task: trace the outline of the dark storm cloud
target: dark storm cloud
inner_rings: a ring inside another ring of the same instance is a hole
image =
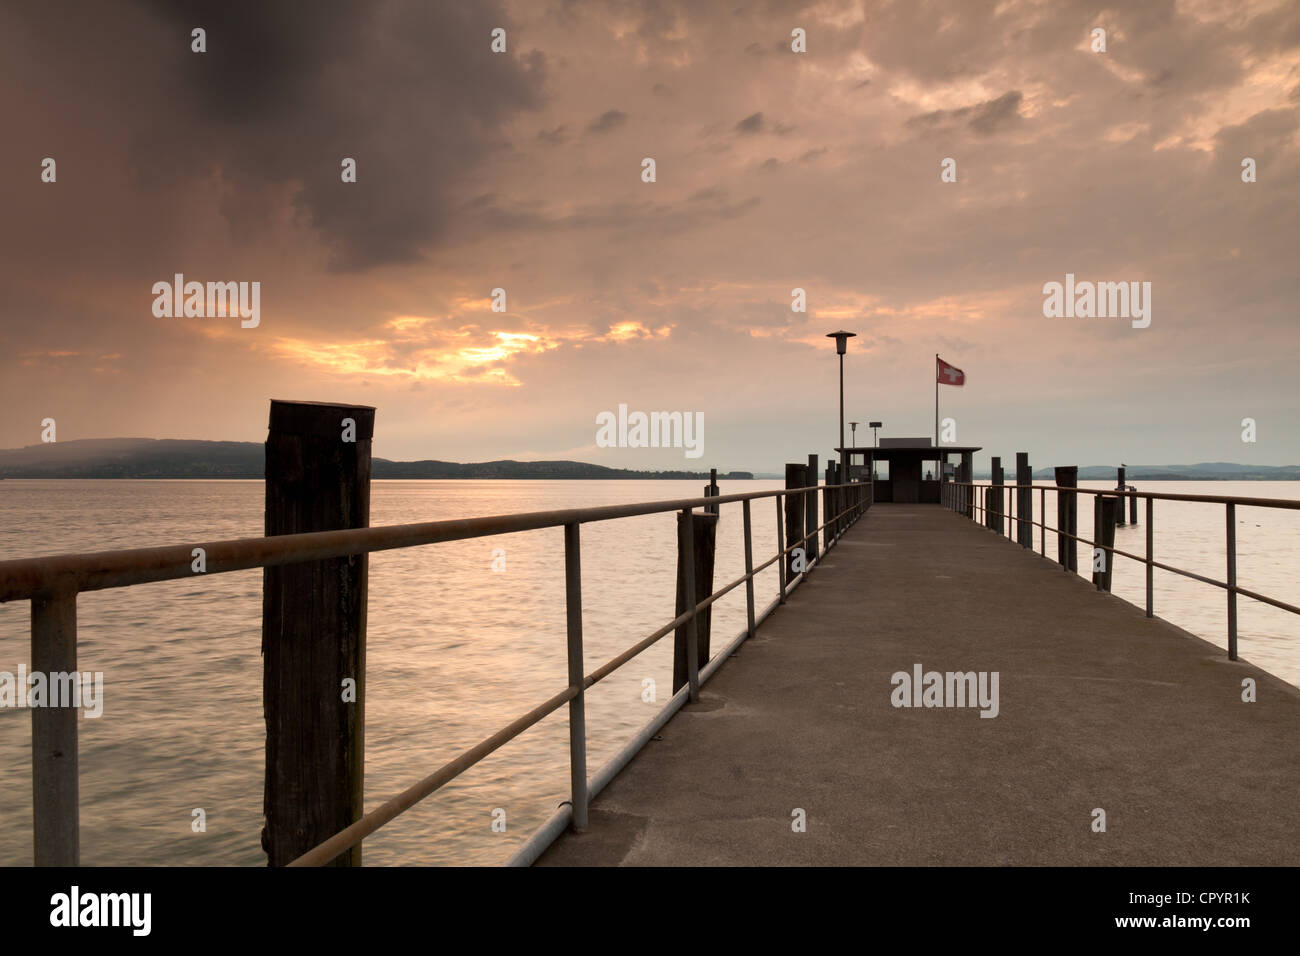
[[[624,125],[628,119],[627,114],[617,110],[608,110],[591,123],[587,128],[589,132],[600,133],[606,132]]]
[[[912,117],[906,121],[909,127],[933,128],[964,120],[970,129],[980,135],[987,135],[1014,124],[1020,120],[1019,109],[1023,97],[1020,91],[1011,91],[1001,96],[972,106],[949,110],[938,110]]]
[[[491,30],[511,25],[497,3],[436,3],[399,0],[375,4],[177,2],[151,0],[109,15],[53,5],[31,5],[18,14],[34,62],[48,66],[40,81],[55,101],[94,100],[127,137],[127,169],[109,171],[143,193],[170,187],[196,189],[217,170],[229,194],[221,209],[236,232],[256,229],[268,218],[275,195],[292,195],[296,211],[331,251],[333,268],[347,272],[418,259],[447,232],[449,209],[459,180],[498,147],[499,127],[515,114],[541,104],[544,63],[541,54],[491,53]],[[339,165],[345,156],[357,160],[357,184],[342,184]],[[205,29],[207,53],[191,53],[191,29]],[[104,83],[90,63],[110,60],[112,83]],[[73,122],[56,111],[47,118],[53,126]],[[98,144],[82,140],[80,150],[91,155]]]

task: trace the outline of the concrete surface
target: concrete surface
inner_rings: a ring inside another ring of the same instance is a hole
[[[1300,691],[1244,662],[1228,662],[1225,652],[1094,587],[1055,564],[937,505],[877,505],[703,689],[701,703],[685,707],[592,804],[589,831],[561,836],[537,865],[1295,865],[1300,862]],[[976,708],[893,708],[891,675],[919,663],[928,671],[999,671],[999,717],[981,719]],[[1242,678],[1256,678],[1258,703],[1242,702]],[[1106,833],[1092,832],[1094,807],[1106,812]],[[806,810],[807,832],[792,831],[794,809]]]

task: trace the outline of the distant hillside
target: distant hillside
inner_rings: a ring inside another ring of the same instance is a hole
[[[219,478],[224,479],[262,479],[264,467],[264,449],[261,443],[182,440],[128,439],[91,439],[35,445],[0,451],[0,477],[12,478],[179,479]],[[372,477],[421,479],[442,478],[576,479],[707,479],[707,471],[635,471],[570,461],[521,462],[510,460],[466,464],[438,461],[399,462],[375,457],[372,461]],[[748,472],[729,472],[718,479],[747,480],[754,476]]]
[[[1300,466],[1280,466],[1246,465],[1222,462],[1187,465],[1127,465],[1126,470],[1126,481],[1231,480],[1300,480]],[[1101,466],[1080,466],[1078,476],[1080,480],[1116,480],[1116,465]],[[1051,467],[1033,470],[1034,480],[1054,480],[1054,471]],[[1014,462],[1009,469],[1004,463],[1004,474],[1009,478],[1014,476]],[[991,475],[986,471],[975,477],[987,480]]]

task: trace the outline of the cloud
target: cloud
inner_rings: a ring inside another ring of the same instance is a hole
[[[617,110],[608,110],[591,123],[587,128],[589,132],[602,133],[615,129],[624,125],[628,119],[627,114]]]
[[[513,117],[543,104],[546,60],[541,52],[495,55],[489,49],[490,29],[511,23],[506,11],[496,2],[450,5],[389,0],[361,5],[339,2],[296,3],[157,2],[116,5],[112,12],[85,5],[26,5],[11,14],[22,49],[16,70],[40,69],[30,109],[44,131],[43,140],[63,143],[63,154],[111,159],[111,147],[79,113],[111,117],[127,163],[125,182],[104,177],[110,191],[126,187],[145,197],[165,190],[208,191],[215,176],[226,196],[220,210],[231,228],[243,232],[262,229],[281,211],[299,217],[319,238],[337,271],[356,271],[421,260],[450,229],[451,200],[463,178],[500,147],[500,132]],[[357,160],[358,181],[342,183],[339,167],[345,156]],[[197,24],[206,29],[206,53],[192,52],[190,33]],[[129,224],[113,223],[117,241],[131,241]],[[82,212],[86,223],[98,221],[93,204]],[[73,100],[82,104],[75,112],[62,107]]]
[[[1019,111],[1023,96],[1020,91],[1010,91],[1000,96],[971,106],[945,110],[936,110],[909,118],[905,124],[910,127],[936,128],[964,120],[970,129],[981,136],[986,136],[1015,124],[1021,119]]]
[[[754,134],[760,132],[763,127],[763,116],[762,112],[756,112],[738,122],[735,127],[736,131],[743,134]]]

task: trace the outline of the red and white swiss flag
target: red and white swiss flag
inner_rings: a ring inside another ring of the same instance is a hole
[[[940,358],[937,358],[937,381],[942,384],[957,386],[964,386],[965,378],[964,372],[960,369],[947,363]]]

